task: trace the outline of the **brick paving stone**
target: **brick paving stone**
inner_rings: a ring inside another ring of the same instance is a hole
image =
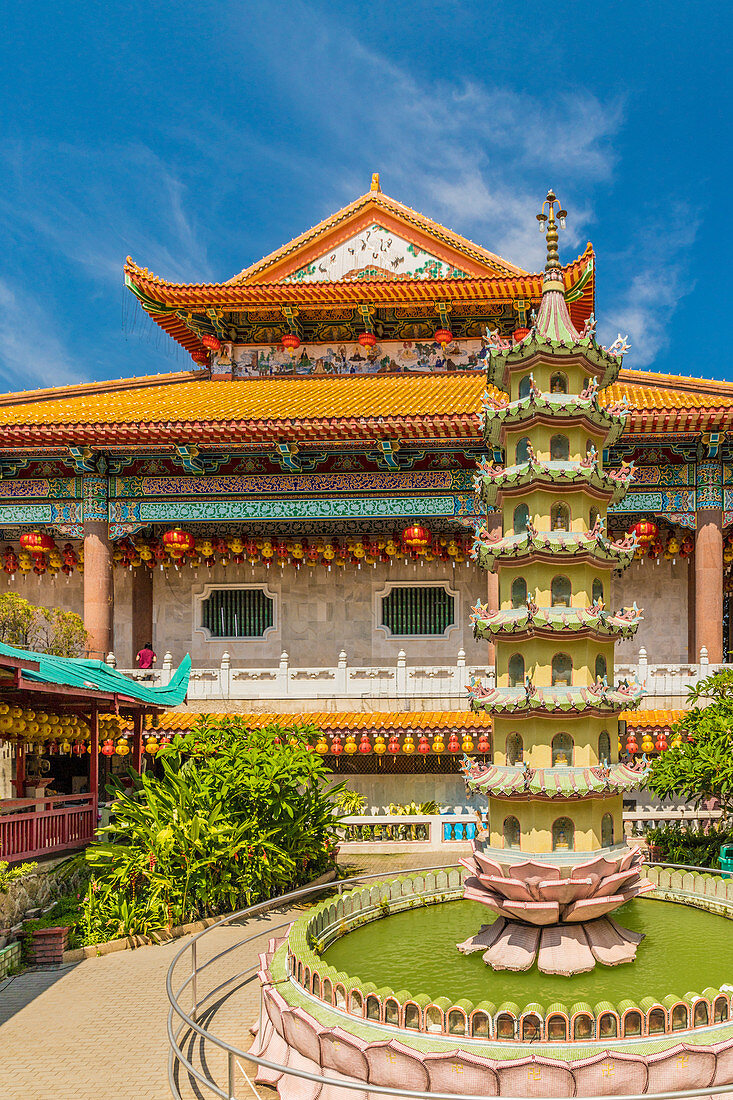
[[[0,1100],[165,1100],[169,1098],[166,975],[173,957],[192,936],[166,944],[115,953],[56,968],[27,970],[0,983]],[[246,1051],[252,1040],[248,1029],[259,1013],[259,988],[255,974],[204,1010],[204,1019],[215,1034]],[[286,920],[295,919],[302,906],[286,911],[281,910],[247,923],[208,932],[199,948],[199,964],[257,931],[265,932]],[[441,854],[345,856],[344,863],[350,873],[389,875],[408,868],[431,866],[454,860],[454,853],[441,860]],[[200,995],[257,961],[257,955],[266,945],[266,938],[240,948],[209,966],[199,978]],[[197,1068],[205,1066],[221,1086],[226,1089],[226,1057],[215,1045],[197,1036],[185,1046]],[[237,1071],[237,1100],[254,1096],[274,1098],[272,1089],[251,1089],[243,1074],[254,1075],[252,1065],[244,1063]],[[213,1095],[183,1073],[179,1075],[183,1100],[196,1100]],[[180,985],[189,969],[182,960],[176,975]],[[188,991],[181,996],[184,1007],[191,1004]]]

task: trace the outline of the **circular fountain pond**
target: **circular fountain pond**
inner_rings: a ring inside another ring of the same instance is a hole
[[[655,885],[654,897],[636,898],[617,912],[625,928],[645,935],[634,962],[568,977],[541,973],[536,967],[524,972],[494,971],[477,955],[462,955],[456,946],[491,919],[483,905],[462,899],[464,871],[458,868],[437,872],[421,872],[329,897],[308,909],[291,927],[285,940],[271,942],[261,968],[265,1013],[254,1051],[273,1061],[284,1060],[337,1079],[342,1075],[378,1084],[470,1095],[559,1096],[649,1093],[719,1085],[733,1081],[733,884],[720,877],[649,870]],[[288,1076],[262,1070],[259,1079],[277,1085],[282,1098],[299,1095]]]

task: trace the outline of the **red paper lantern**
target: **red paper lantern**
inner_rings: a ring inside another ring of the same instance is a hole
[[[331,754],[336,756],[340,756],[343,752],[343,746],[341,740],[339,736],[334,736],[331,747]]]
[[[513,334],[513,338],[514,342],[518,343],[522,341],[529,333],[531,330],[525,327],[521,327],[514,330]]]
[[[201,339],[203,346],[212,351],[217,352],[221,351],[221,343],[219,339],[213,335],[205,334]]]
[[[626,747],[627,751],[632,755],[637,754],[639,750],[637,742],[633,734],[629,734],[627,738]]]
[[[166,548],[173,554],[181,555],[194,549],[195,543],[194,537],[188,532],[176,527],[166,532],[163,536],[163,542]]]
[[[102,754],[108,757],[112,756],[115,752],[115,747],[113,739],[106,739],[103,743],[101,749]]]
[[[656,751],[661,752],[666,751],[668,747],[668,743],[663,733],[660,733],[656,740],[655,745]]]
[[[490,742],[488,738],[485,734],[479,736],[477,747],[478,752],[484,754],[491,752],[491,747]]]
[[[288,333],[283,336],[281,343],[286,350],[293,352],[299,348],[301,343],[300,339],[296,334]]]
[[[41,555],[54,548],[55,544],[53,539],[45,533],[37,531],[23,533],[19,541],[22,548],[35,556]]]
[[[367,734],[363,732],[358,748],[359,752],[363,754],[367,754],[371,752],[371,745]]]
[[[452,342],[453,338],[452,332],[448,329],[440,328],[434,333],[434,341],[441,345],[444,350],[446,345]]]
[[[461,748],[460,744],[459,739],[456,733],[451,733],[449,737],[447,748],[449,753],[459,753]]]
[[[397,736],[392,736],[389,740],[387,748],[389,753],[394,754],[392,755],[399,753],[400,747],[399,740]]]
[[[423,755],[427,755],[430,751],[430,744],[428,738],[424,735],[422,735],[419,740],[418,745],[418,751]]]
[[[203,352],[194,352],[192,356],[193,361],[198,364],[204,366],[208,366],[208,356]]]
[[[630,533],[636,535],[638,543],[643,547],[647,546],[654,542],[658,533],[658,527],[652,520],[641,520],[632,527]]]
[[[431,536],[430,532],[421,526],[416,524],[406,528],[402,534],[402,542],[411,549],[419,550],[423,550],[431,543]]]
[[[361,346],[367,348],[372,348],[377,344],[376,336],[370,332],[361,332],[358,337],[358,341]]]

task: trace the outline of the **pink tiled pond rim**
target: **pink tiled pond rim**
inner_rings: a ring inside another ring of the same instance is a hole
[[[681,998],[668,996],[659,1001],[651,997],[634,1002],[565,1005],[557,1003],[548,1008],[505,1002],[497,1006],[485,1000],[475,1005],[469,999],[453,1003],[445,997],[434,1001],[402,991],[379,989],[326,965],[320,956],[335,940],[366,923],[420,905],[460,900],[466,872],[460,867],[448,870],[410,875],[359,888],[311,907],[291,928],[288,938],[288,963],[291,979],[312,997],[343,1014],[383,1026],[415,1032],[492,1042],[586,1042],[674,1035],[733,1020],[732,990],[708,988]],[[644,869],[656,886],[654,897],[685,902],[733,918],[733,880],[691,872],[679,873],[651,866]]]

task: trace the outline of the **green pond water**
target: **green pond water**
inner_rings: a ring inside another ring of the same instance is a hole
[[[480,953],[464,956],[455,947],[493,919],[480,903],[462,900],[402,912],[360,927],[334,943],[324,954],[325,962],[348,975],[397,991],[407,990],[414,996],[425,993],[433,1000],[443,995],[454,1001],[469,998],[474,1004],[487,999],[497,1005],[508,999],[521,1007],[533,1001],[546,1007],[558,1001],[568,1004],[587,1000],[592,1006],[605,999],[617,1004],[626,997],[636,1001],[647,995],[660,999],[672,993],[676,996],[733,983],[733,922],[690,907],[660,901],[636,899],[612,914],[622,926],[645,935],[634,962],[616,967],[596,966],[595,971],[570,978],[540,973],[536,967],[520,974],[494,971],[484,963]]]

